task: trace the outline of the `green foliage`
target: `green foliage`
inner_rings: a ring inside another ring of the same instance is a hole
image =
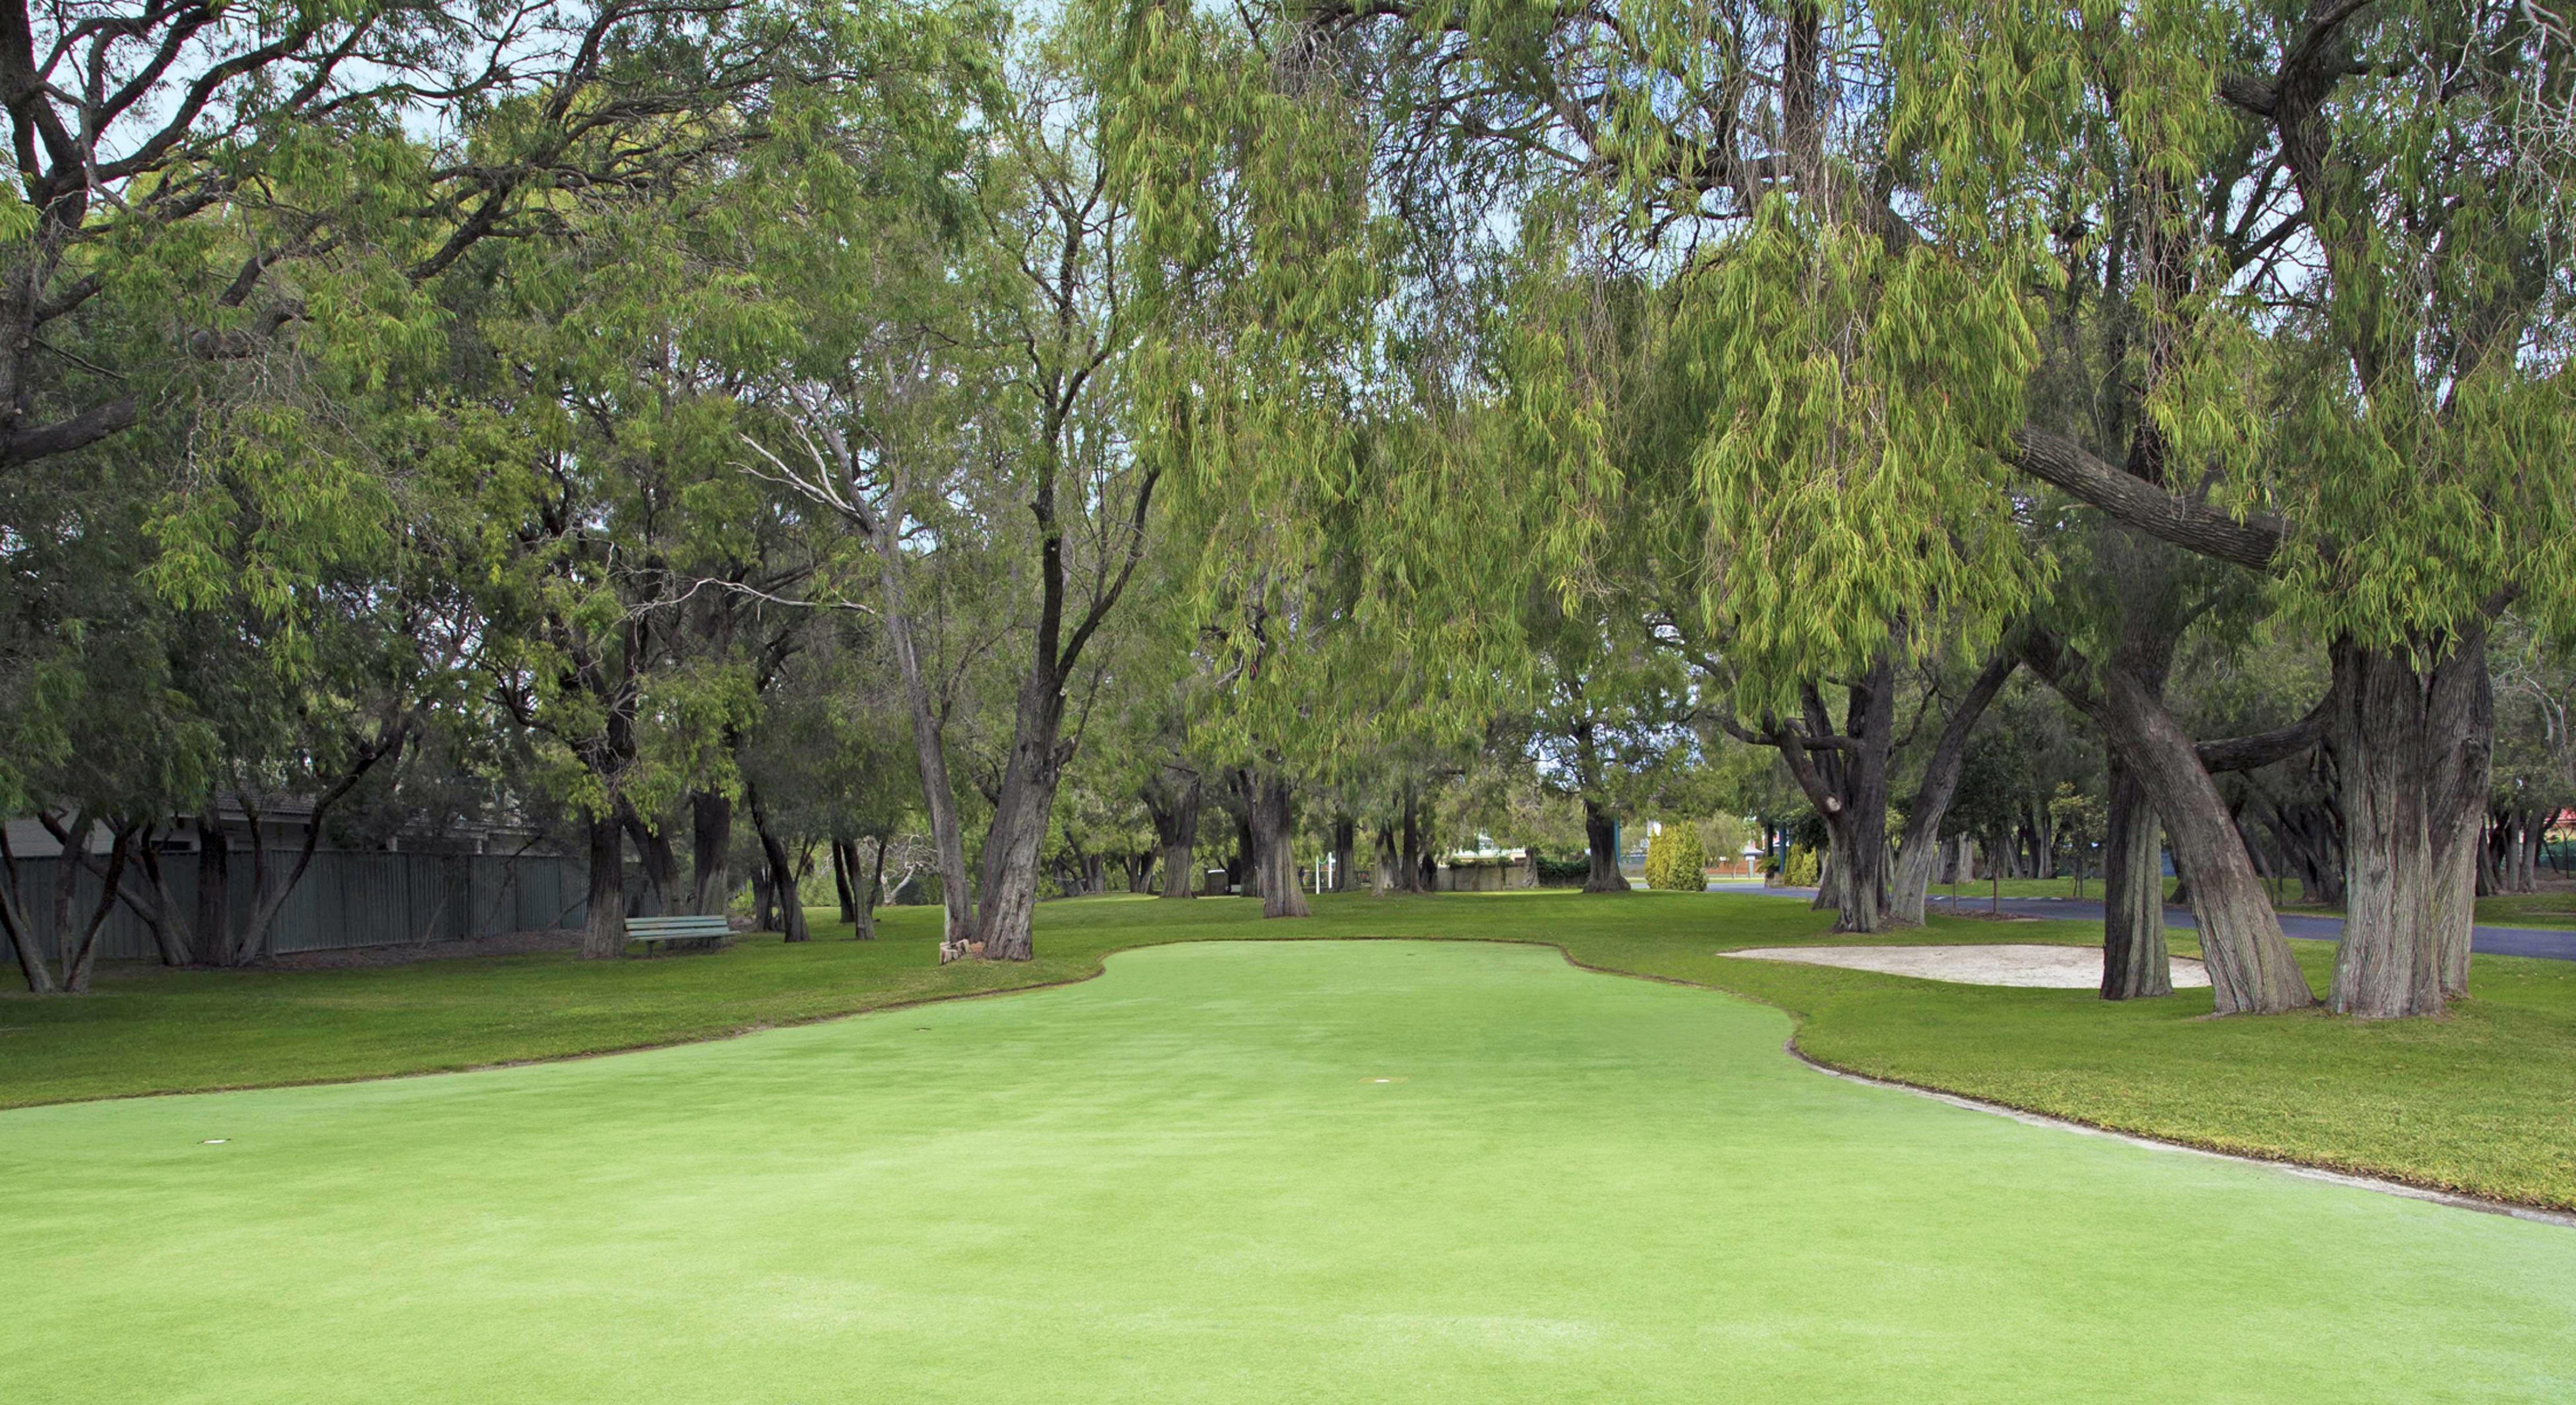
[[[1780,878],[1785,885],[1796,887],[1811,887],[1817,885],[1821,875],[1821,860],[1816,850],[1805,845],[1796,845],[1789,850],[1783,863]]]
[[[1645,863],[1645,875],[1650,888],[1666,891],[1699,892],[1706,888],[1706,859],[1697,825],[1689,822],[1666,822],[1649,839]]]

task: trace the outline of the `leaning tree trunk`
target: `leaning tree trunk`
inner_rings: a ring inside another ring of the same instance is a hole
[[[2019,665],[2018,657],[2007,647],[1983,668],[1947,718],[1916,792],[1899,844],[1886,917],[1890,926],[1920,927],[1924,924],[1928,890],[1938,862],[1940,829],[1962,773],[1968,740],[1985,711]]]
[[[2057,642],[2035,636],[2025,648],[2025,659],[2071,703],[2088,714],[2138,782],[2148,803],[2161,819],[2180,868],[2187,877],[2194,915],[2218,1013],[2279,1013],[2315,1003],[2231,815],[2196,747],[2149,687],[2117,661],[2101,669],[2098,692],[2075,672]]]
[[[2218,1013],[2279,1013],[2315,1003],[2229,810],[2191,742],[2162,706],[2116,666],[2105,670],[2104,711],[2112,723],[2107,729],[2165,828],[2180,868],[2188,877],[2193,909]]]
[[[768,816],[757,788],[746,787],[746,796],[768,877],[766,888],[771,902],[776,905],[777,927],[786,943],[798,943],[810,940],[810,931],[802,904],[800,880],[794,859]]]
[[[25,984],[30,994],[49,994],[55,992],[54,980],[34,927],[31,908],[26,902],[19,862],[8,841],[5,824],[0,824],[0,927],[5,927]]]
[[[1248,769],[1240,773],[1240,783],[1253,838],[1254,866],[1260,880],[1264,918],[1307,917],[1311,912],[1298,880],[1294,851],[1293,796],[1289,782],[1277,772],[1264,769]]]
[[[698,791],[691,795],[692,847],[692,879],[689,912],[698,915],[724,916],[733,890],[728,866],[733,808],[732,798],[720,791]]]
[[[668,836],[649,822],[629,802],[620,802],[630,840],[638,857],[638,866],[645,883],[642,915],[655,916],[673,912],[679,889],[678,861]]]
[[[1375,859],[1372,888],[1373,896],[1386,897],[1399,890],[1399,875],[1402,862],[1397,834],[1392,827],[1381,825],[1376,830]]]
[[[627,938],[623,877],[624,855],[624,826],[613,811],[588,821],[588,862],[589,868],[586,920],[580,955],[586,959],[614,959],[624,956]]]
[[[2161,997],[2172,993],[2170,954],[2164,919],[2159,823],[2141,784],[2115,753],[2108,761],[2109,795],[2102,878],[2106,911],[2101,999],[2112,1000]]]
[[[854,841],[837,838],[828,841],[839,921],[854,926],[857,920],[857,896],[854,890],[856,864]]]
[[[1621,869],[1617,838],[1618,828],[1615,818],[1605,811],[1594,797],[1587,795],[1581,798],[1589,862],[1589,872],[1582,891],[1586,893],[1626,893],[1632,890]]]

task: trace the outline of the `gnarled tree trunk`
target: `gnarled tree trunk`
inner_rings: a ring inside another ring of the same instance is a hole
[[[1586,835],[1589,870],[1583,893],[1626,893],[1631,891],[1630,884],[1620,869],[1617,821],[1592,796],[1586,795],[1581,801]]]
[[[2492,714],[2483,634],[2458,641],[2427,671],[2405,657],[2339,640],[2333,648],[2338,694],[2332,724],[2348,838],[2347,915],[2330,994],[2333,1010],[2369,1019],[2440,1013],[2447,994],[2465,991],[2480,831],[2489,772]]]
[[[1276,771],[1263,768],[1240,771],[1239,780],[1253,841],[1255,867],[1260,879],[1264,918],[1305,917],[1311,912],[1298,880],[1294,849],[1293,794],[1290,784]]]
[[[1168,766],[1144,789],[1144,797],[1162,855],[1164,899],[1194,898],[1202,876],[1196,869],[1195,844],[1199,827],[1204,781],[1198,773]]]

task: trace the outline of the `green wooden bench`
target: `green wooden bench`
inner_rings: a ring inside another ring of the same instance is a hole
[[[710,946],[721,945],[730,934],[729,921],[723,916],[674,915],[629,918],[627,924],[627,939],[646,944],[649,950],[658,943],[702,943]]]

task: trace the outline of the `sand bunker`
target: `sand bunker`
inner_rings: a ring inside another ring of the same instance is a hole
[[[1719,953],[1736,957],[1842,967],[1956,983],[2002,986],[2086,989],[2100,987],[2103,955],[2099,948],[2056,945],[1993,945],[1837,946],[1751,948]],[[2172,981],[2177,988],[2206,987],[2211,983],[2204,966],[2197,960],[2174,958],[2171,962]]]

